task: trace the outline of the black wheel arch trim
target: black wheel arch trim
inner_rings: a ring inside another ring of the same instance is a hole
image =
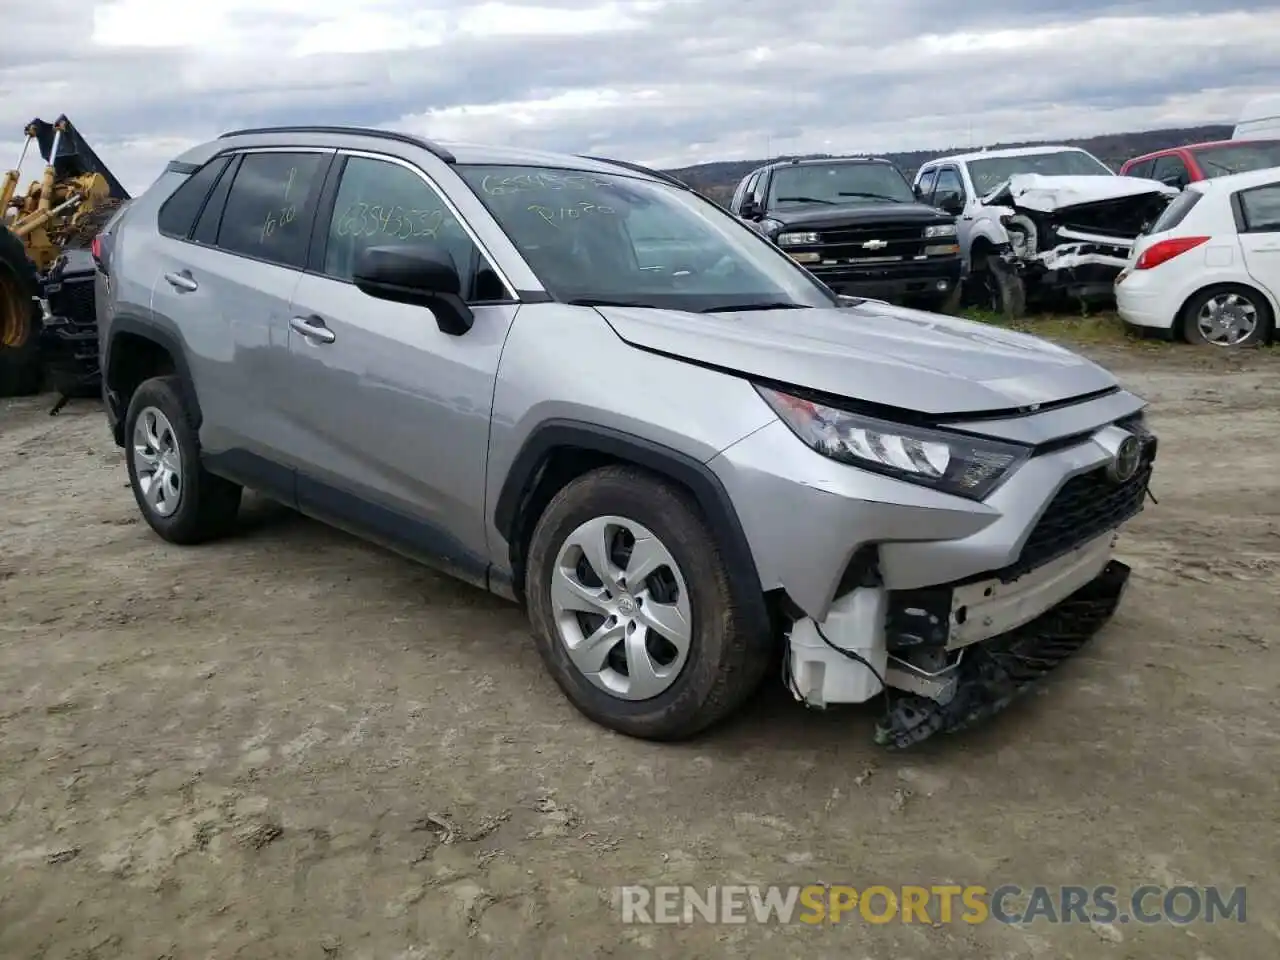
[[[103,393],[108,403],[112,405],[117,418],[115,430],[122,435],[116,439],[123,446],[122,432],[125,410],[111,388],[110,379],[113,352],[120,334],[130,334],[153,342],[167,351],[174,363],[175,371],[182,379],[186,400],[190,403],[194,429],[198,430],[202,422],[202,414],[184,348],[176,335],[151,321],[129,315],[118,315],[111,320],[109,334],[105,341],[101,368],[103,372]]]
[[[526,440],[511,465],[493,510],[493,523],[510,545],[519,530],[522,509],[537,487],[542,467],[557,449],[577,449],[602,454],[638,465],[689,489],[718,539],[736,596],[735,601],[746,606],[754,621],[767,629],[768,618],[759,574],[745,533],[732,502],[720,479],[706,464],[673,448],[621,430],[568,419],[551,419],[537,426]]]

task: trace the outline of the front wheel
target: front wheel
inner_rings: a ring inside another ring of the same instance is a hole
[[[1253,347],[1266,343],[1271,333],[1273,319],[1269,304],[1262,295],[1248,287],[1234,285],[1208,289],[1201,292],[1188,302],[1182,316],[1182,328],[1187,341],[1196,345],[1235,348]]]
[[[992,254],[988,256],[971,274],[969,281],[974,291],[975,306],[1001,316],[1007,321],[1017,321],[1026,315],[1027,300],[1025,282],[1000,256]]]
[[[538,521],[529,549],[525,587],[535,639],[542,659],[562,691],[580,712],[599,724],[628,735],[649,740],[676,740],[691,737],[734,712],[758,686],[769,660],[768,636],[752,629],[734,601],[725,564],[712,533],[692,499],[681,490],[633,467],[617,466],[595,470],[570,482],[554,497]]]

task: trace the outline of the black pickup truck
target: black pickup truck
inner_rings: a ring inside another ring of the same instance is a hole
[[[837,293],[880,299],[952,313],[958,306],[962,264],[956,233],[956,216],[918,202],[907,179],[890,161],[879,158],[782,159],[751,171],[739,184],[730,205],[731,212],[749,222]]]

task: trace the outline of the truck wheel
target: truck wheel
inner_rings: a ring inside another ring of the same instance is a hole
[[[126,413],[124,429],[130,485],[145,520],[158,535],[172,543],[187,545],[208,541],[229,533],[236,521],[243,488],[206,471],[200,461],[199,439],[176,376],[149,378],[134,391]]]
[[[39,291],[38,277],[34,266],[27,257],[22,242],[7,229],[0,227],[0,397],[24,396],[38,393],[41,385],[41,372],[39,350],[39,309],[35,298]]]
[[[537,649],[556,683],[580,712],[603,726],[640,739],[667,741],[689,738],[730,715],[757,689],[770,658],[769,637],[751,629],[733,600],[726,567],[714,537],[693,500],[681,490],[629,465],[599,468],[572,481],[555,495],[537,522],[528,554],[525,588]]]
[[[1270,338],[1273,320],[1269,304],[1263,296],[1251,288],[1239,285],[1224,285],[1210,288],[1199,293],[1188,302],[1181,316],[1182,330],[1187,341],[1194,345],[1228,348],[1244,348],[1262,345]]]
[[[1026,315],[1026,293],[1024,281],[997,255],[989,255],[975,278],[981,291],[981,306],[1009,321],[1019,320]]]
[[[953,316],[958,314],[961,308],[962,284],[957,281],[951,292],[941,297],[933,304],[932,311],[940,314]]]

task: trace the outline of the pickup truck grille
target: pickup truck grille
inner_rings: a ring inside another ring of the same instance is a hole
[[[1120,484],[1111,483],[1102,467],[1068,480],[1053,499],[1030,534],[1017,561],[997,573],[1000,579],[1007,583],[1124,523],[1142,510],[1153,468],[1157,445],[1154,437],[1148,434],[1145,438],[1142,466],[1132,478]]]
[[[912,258],[923,255],[926,244],[924,237],[924,225],[883,224],[860,224],[856,226],[825,229],[817,231],[819,243],[816,248],[811,248],[827,259],[851,260],[893,258]]]

